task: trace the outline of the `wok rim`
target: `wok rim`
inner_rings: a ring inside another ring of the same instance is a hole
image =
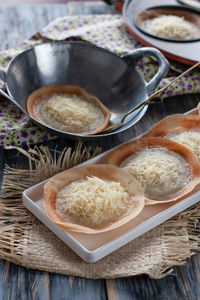
[[[7,79],[5,83],[9,96],[16,102],[14,102],[32,121],[34,123],[59,137],[59,136],[72,139],[89,140],[94,140],[100,138],[104,138],[119,134],[131,128],[138,122],[142,119],[147,110],[149,105],[147,104],[141,107],[133,119],[129,120],[128,123],[125,123],[117,129],[107,133],[102,133],[94,135],[82,135],[58,130],[48,125],[41,123],[30,116],[26,110],[21,107],[21,105],[18,105],[18,101],[16,101],[11,92],[11,88],[8,86]],[[63,45],[76,45],[79,47],[89,47],[101,51],[107,55],[113,56],[126,65],[128,64],[124,61],[122,57],[106,49],[90,43],[85,41],[58,41],[54,42],[50,42],[39,44],[24,50],[14,57],[9,63],[7,67],[6,76],[8,80],[9,76],[9,73],[14,64],[23,56],[30,52],[35,50],[36,48],[54,46],[52,47]],[[142,82],[146,91],[146,84]]]

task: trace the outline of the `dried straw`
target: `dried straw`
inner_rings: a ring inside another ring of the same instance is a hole
[[[50,151],[48,147],[35,147],[26,151],[19,149],[29,160],[29,170],[24,170],[14,169],[7,166],[4,171],[4,176],[2,192],[0,204],[0,258],[4,259],[29,268],[89,278],[112,278],[137,275],[143,273],[147,274],[152,278],[161,278],[171,273],[173,266],[184,264],[186,259],[192,256],[195,252],[200,250],[200,236],[199,238],[200,227],[198,221],[200,214],[200,203],[195,205],[140,237],[94,264],[90,264],[86,263],[80,258],[42,224],[23,206],[21,197],[23,190],[61,171],[74,166],[86,160],[99,153],[100,149],[83,148],[79,143],[73,153],[71,148],[66,148],[62,151]]]

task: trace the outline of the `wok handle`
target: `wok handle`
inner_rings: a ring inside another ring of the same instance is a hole
[[[17,104],[13,98],[9,96],[10,95],[5,92],[0,88],[0,94],[16,104]],[[7,75],[5,71],[0,69],[0,78],[5,84],[7,80]]]
[[[161,80],[167,73],[169,69],[169,64],[167,60],[162,53],[158,50],[154,48],[146,47],[145,47],[133,51],[133,52],[127,54],[122,57],[128,64],[134,67],[135,67],[138,61],[143,58],[147,56],[151,56],[155,57],[158,63],[159,67],[157,72],[154,76],[148,83],[146,81],[147,94],[150,95],[152,94],[157,86]]]

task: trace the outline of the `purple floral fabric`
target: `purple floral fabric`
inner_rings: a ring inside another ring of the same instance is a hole
[[[7,66],[12,59],[23,50],[44,42],[47,40],[65,40],[72,37],[81,39],[102,47],[119,55],[123,55],[143,46],[131,36],[133,35],[128,32],[120,15],[92,15],[90,16],[75,16],[71,17],[67,16],[56,20],[50,24],[37,35],[31,39],[25,41],[16,48],[0,52],[0,68],[6,70]],[[7,100],[0,100],[0,150],[10,145],[17,146],[23,146],[44,141],[55,138],[54,136],[35,125],[13,104]],[[200,70],[196,69],[185,76],[165,92],[162,96],[165,97],[182,94],[200,92]],[[138,63],[137,68],[139,72],[143,75],[146,81],[149,81],[157,71],[157,64],[152,58],[144,58]],[[159,89],[166,85],[187,68],[185,65],[170,61],[170,71],[167,76],[160,83],[157,89]],[[0,87],[5,88],[4,83],[0,81]]]
[[[48,133],[36,126],[30,121],[28,119],[15,105],[7,101],[0,101],[0,149],[6,148],[8,146],[24,146],[35,143],[46,141],[50,138],[53,138],[53,134],[52,136]]]

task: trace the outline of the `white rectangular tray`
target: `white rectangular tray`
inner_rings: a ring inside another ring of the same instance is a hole
[[[46,214],[43,205],[43,187],[46,181],[45,181],[24,191],[23,196],[23,202],[26,208],[30,211],[57,236],[75,252],[84,260],[87,262],[95,262],[133,240],[182,211],[196,203],[200,200],[200,191],[199,191],[183,200],[169,203],[146,206],[138,216],[131,221],[117,229],[108,232],[97,234],[88,234],[71,232],[67,232],[61,229],[50,220]],[[80,165],[95,164],[104,153]]]

